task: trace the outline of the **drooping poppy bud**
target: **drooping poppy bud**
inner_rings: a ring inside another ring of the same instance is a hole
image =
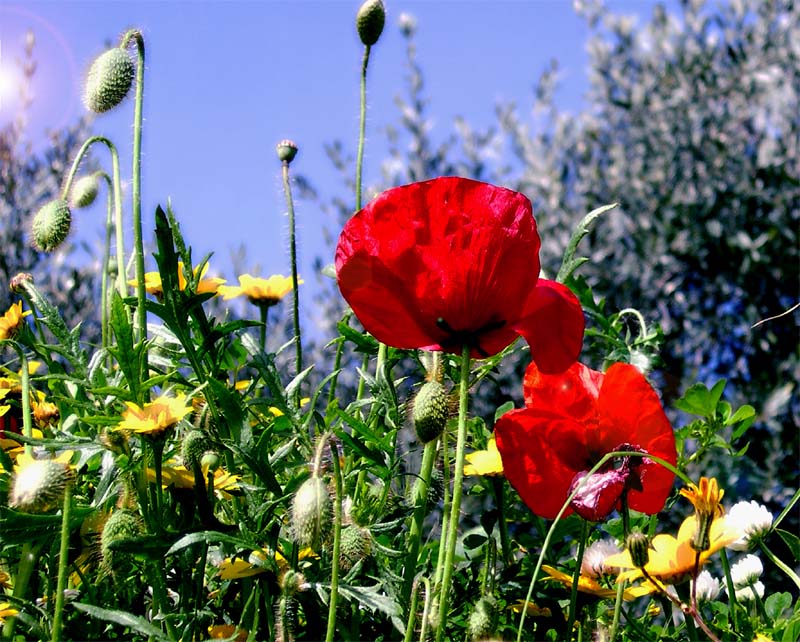
[[[366,0],[360,7],[356,17],[356,26],[359,37],[364,45],[371,46],[377,42],[384,28],[386,12],[382,0]]]
[[[118,46],[103,53],[94,60],[88,72],[84,94],[84,101],[87,108],[96,113],[103,113],[115,107],[122,102],[131,88],[135,74],[135,66],[127,51]]]
[[[70,209],[66,201],[57,199],[49,202],[42,206],[35,215],[32,222],[32,244],[38,249],[45,252],[53,252],[64,242],[70,231],[72,218]]]

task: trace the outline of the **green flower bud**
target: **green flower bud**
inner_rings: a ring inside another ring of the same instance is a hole
[[[347,573],[355,564],[364,559],[371,553],[372,547],[372,543],[371,536],[368,530],[355,525],[348,525],[341,530],[340,553],[340,568]]]
[[[95,201],[99,191],[99,182],[95,174],[91,174],[80,178],[73,185],[71,192],[71,201],[74,207],[79,208],[84,208],[89,206]]]
[[[425,444],[438,438],[445,428],[449,417],[450,407],[450,398],[443,385],[437,381],[428,381],[418,391],[413,403],[413,421],[416,434],[421,443]]]
[[[190,470],[195,466],[199,465],[202,458],[211,445],[206,433],[203,431],[195,429],[190,431],[185,437],[181,444],[181,453],[185,466]]]
[[[285,139],[280,141],[276,147],[277,154],[280,162],[290,164],[297,154],[298,150],[298,146],[291,140]]]
[[[100,540],[100,548],[103,568],[109,573],[122,576],[130,566],[133,557],[129,554],[115,549],[115,544],[142,537],[144,530],[140,517],[133,511],[126,509],[116,509],[108,518],[103,528]]]
[[[497,603],[495,597],[488,595],[479,599],[474,608],[469,618],[468,631],[471,638],[475,642],[489,638],[494,634],[497,626]]]
[[[367,46],[373,46],[378,40],[384,27],[386,14],[384,5],[382,0],[366,0],[358,10],[356,18],[356,25],[358,34],[363,44]]]
[[[131,88],[135,74],[135,65],[126,50],[116,47],[100,55],[92,64],[88,72],[84,94],[84,101],[88,109],[97,113],[103,113],[115,107],[122,102]]]
[[[311,477],[302,484],[295,494],[292,507],[292,530],[295,541],[301,546],[309,546],[314,550],[318,550],[329,531],[332,519],[332,504],[329,492],[324,482],[319,477]]]
[[[626,546],[629,552],[632,562],[637,568],[641,568],[645,567],[649,560],[649,547],[650,543],[648,538],[645,534],[638,532],[632,532],[627,539]]]
[[[49,459],[31,461],[25,464],[15,473],[8,503],[10,507],[29,513],[44,513],[60,507],[63,503],[67,485],[72,483],[75,477],[74,472],[67,464]]]
[[[32,244],[38,249],[45,252],[53,252],[61,245],[68,236],[71,226],[71,212],[66,201],[58,199],[49,202],[40,208],[33,218],[32,225]]]

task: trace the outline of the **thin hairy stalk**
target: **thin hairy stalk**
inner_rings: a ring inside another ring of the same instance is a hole
[[[417,566],[422,534],[423,523],[428,512],[430,483],[433,467],[436,457],[438,439],[434,439],[425,445],[421,464],[418,489],[414,497],[415,504],[407,542],[408,550],[404,567],[404,581],[401,596],[401,605],[409,605]]]
[[[567,624],[567,633],[571,636],[575,620],[579,582],[583,557],[589,532],[589,523],[583,518],[582,524],[576,559],[576,566],[573,573]]]
[[[366,106],[366,83],[368,66],[371,47],[366,45],[363,53],[360,81],[360,102],[359,133],[356,166],[355,191],[355,208],[358,212],[362,207],[362,183],[363,161],[365,142]]]
[[[57,642],[61,640],[64,598],[67,576],[69,540],[70,530],[69,526],[72,498],[72,483],[67,483],[65,489],[62,510],[62,520],[60,538],[57,581],[54,611],[52,623],[51,636],[53,642]]]
[[[444,640],[450,591],[455,560],[455,552],[460,514],[460,506],[462,494],[464,462],[465,458],[469,383],[469,377],[471,361],[469,346],[465,345],[462,351],[459,387],[459,410],[455,465],[452,502],[448,527],[448,535],[440,595],[438,626],[436,635],[437,642]]]
[[[293,326],[295,345],[295,361],[296,375],[303,371],[302,345],[299,312],[299,295],[297,261],[295,213],[289,177],[289,161],[283,160],[282,165],[282,172],[283,184],[288,212],[290,235],[290,256],[292,272],[293,300]],[[299,385],[295,392],[296,401],[299,408],[300,390]]]
[[[612,624],[610,629],[608,638],[609,642],[614,642],[619,628],[620,617],[625,587],[627,582],[625,581],[617,583],[617,590],[615,600]]]
[[[105,181],[107,185],[107,209],[104,250],[101,275],[101,339],[103,348],[108,348],[110,344],[108,276],[110,264],[110,256],[113,226],[113,197],[112,192],[113,186],[110,178],[104,171],[99,174]]]
[[[29,542],[23,543],[13,589],[12,594],[14,598],[24,598],[31,578],[36,568],[41,550],[45,542],[44,541],[34,542]],[[5,640],[10,640],[14,639],[14,631],[17,618],[12,615],[6,619],[3,629],[3,636]]]
[[[132,202],[134,241],[134,255],[137,307],[137,340],[141,342],[145,341],[147,337],[145,299],[146,295],[144,277],[144,256],[141,207],[141,170],[142,116],[144,81],[145,49],[142,33],[138,30],[130,30],[123,37],[122,42],[124,47],[128,46],[131,41],[135,41],[137,50],[136,93],[135,91],[132,184]],[[147,354],[146,350],[142,356],[142,377],[148,378]]]
[[[404,638],[404,642],[412,642],[413,639],[414,629],[416,622],[416,613],[419,601],[419,595],[421,588],[419,584],[414,584],[412,590],[411,599],[406,624],[406,628]]]
[[[336,626],[336,609],[338,601],[338,592],[340,559],[342,511],[342,478],[340,466],[338,448],[334,451],[332,446],[331,451],[331,457],[335,487],[334,510],[334,524],[331,579],[331,586],[326,637],[326,642],[333,642]]]
[[[33,438],[32,431],[31,411],[30,402],[31,395],[30,390],[30,377],[28,359],[22,346],[14,340],[6,339],[0,341],[0,345],[8,346],[15,350],[20,360],[20,373],[21,405],[23,428],[22,434],[27,438],[24,448],[24,452],[30,457],[32,456],[32,445],[29,441]]]

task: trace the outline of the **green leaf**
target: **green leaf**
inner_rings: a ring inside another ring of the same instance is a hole
[[[73,603],[72,606],[77,609],[86,613],[94,618],[118,624],[138,633],[149,636],[152,639],[165,642],[170,642],[170,638],[158,628],[145,619],[125,611],[106,609],[91,605],[82,603]]]
[[[764,603],[765,610],[769,618],[774,622],[779,619],[784,611],[791,608],[792,600],[791,594],[787,592],[781,592],[779,593],[774,593],[767,597]]]
[[[378,343],[374,338],[351,327],[346,322],[338,322],[337,327],[338,331],[345,339],[350,341],[355,344],[355,351],[370,354],[376,353],[378,348]]]
[[[597,218],[606,212],[616,207],[617,203],[613,203],[596,208],[587,214],[579,223],[569,242],[565,251],[561,266],[556,277],[556,281],[560,283],[564,283],[578,267],[589,259],[581,257],[575,259],[575,253],[580,242],[590,231],[590,225]]]
[[[138,389],[140,377],[142,346],[135,350],[133,340],[133,328],[128,312],[122,299],[118,293],[114,291],[112,297],[110,324],[116,343],[115,347],[109,347],[109,351],[117,362],[131,390],[131,398],[138,399]]]
[[[188,534],[176,541],[167,551],[165,555],[173,555],[184,549],[199,543],[203,543],[210,544],[214,543],[223,544],[229,544],[238,549],[248,549],[255,548],[252,544],[239,538],[215,531],[202,531]]]
[[[781,639],[781,642],[796,642],[800,637],[800,618],[792,617],[789,621]]]
[[[716,401],[712,401],[712,394],[704,384],[700,383],[696,383],[688,388],[682,397],[675,402],[674,406],[678,409],[690,414],[706,418],[713,418],[716,411]]]
[[[775,529],[775,531],[784,541],[790,550],[795,561],[800,561],[800,537],[799,537],[793,533],[780,529]]]
[[[498,407],[495,412],[494,419],[495,423],[505,414],[510,411],[514,409],[514,403],[511,399]]]

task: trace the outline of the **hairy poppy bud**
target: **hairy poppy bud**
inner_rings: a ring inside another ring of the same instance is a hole
[[[117,47],[105,52],[95,59],[88,72],[84,94],[84,101],[88,109],[97,113],[103,113],[113,108],[122,102],[131,88],[135,74],[134,64],[126,50]]]
[[[49,202],[42,206],[35,215],[32,222],[32,241],[35,248],[46,252],[52,252],[58,248],[68,236],[71,226],[71,211],[66,201],[57,199]]]
[[[471,639],[475,641],[484,640],[494,634],[497,624],[497,601],[492,595],[486,595],[478,600],[470,616],[469,621],[468,629]]]
[[[628,536],[626,545],[633,563],[638,568],[644,568],[649,560],[649,539],[643,533],[633,532]]]
[[[71,192],[71,201],[74,207],[79,208],[84,208],[89,206],[95,201],[99,191],[99,182],[95,174],[90,174],[79,179],[74,183]]]
[[[143,532],[141,520],[137,514],[127,509],[117,509],[109,517],[104,525],[100,539],[100,547],[103,567],[112,574],[123,574],[129,565],[132,558],[129,554],[116,549],[115,545],[141,536]]]
[[[443,385],[437,381],[428,381],[419,389],[413,403],[413,417],[414,427],[418,438],[422,444],[435,440],[441,435],[449,418],[450,402],[449,397]]]
[[[24,512],[33,513],[41,513],[50,511],[62,505],[67,485],[74,481],[74,473],[68,464],[48,459],[33,460],[21,466],[14,476],[12,489],[9,494],[9,506]]]
[[[295,541],[301,546],[308,546],[315,550],[318,550],[331,524],[332,515],[331,514],[332,504],[329,492],[324,482],[318,477],[311,477],[302,484],[295,494],[292,507],[292,530]]]
[[[369,46],[374,45],[378,40],[384,27],[386,14],[384,5],[382,0],[366,0],[359,9],[356,18],[357,32],[363,44]]]
[[[345,527],[341,530],[340,551],[340,568],[346,572],[350,570],[354,565],[365,558],[371,553],[372,547],[371,537],[369,531],[356,525],[350,525]]]
[[[281,162],[291,163],[297,154],[298,150],[296,143],[289,139],[281,140],[276,147],[278,157]]]
[[[210,443],[206,434],[204,431],[195,429],[190,431],[184,438],[181,444],[181,453],[185,466],[190,469],[199,464],[201,459],[209,448]]]

